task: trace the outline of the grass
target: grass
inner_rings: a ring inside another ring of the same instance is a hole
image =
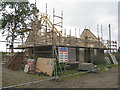
[[[116,65],[114,64],[110,64],[107,66],[116,67],[120,67],[120,64]]]
[[[106,65],[97,65],[97,70],[105,70],[109,67],[120,67],[120,65],[108,64]],[[63,79],[73,79],[77,77],[88,73],[86,72],[80,72],[80,74],[73,75],[65,77],[60,77]],[[78,73],[79,72],[74,70],[70,70],[68,71],[62,76],[66,75]]]
[[[62,76],[72,74],[79,72],[75,70],[66,70],[68,71],[63,71],[63,73],[62,75],[60,71],[58,74],[60,76]]]
[[[110,64],[106,64],[108,65],[97,65],[97,69],[100,70],[105,70],[110,67],[120,67],[120,65]]]

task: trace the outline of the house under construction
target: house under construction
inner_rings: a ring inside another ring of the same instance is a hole
[[[57,60],[58,60],[59,63],[63,63],[65,62],[70,64],[74,64],[82,62],[92,63],[96,64],[100,64],[105,63],[105,58],[104,51],[112,49],[110,47],[109,41],[105,44],[103,40],[101,38],[97,37],[92,33],[90,29],[84,29],[82,33],[80,34],[80,38],[78,38],[74,36],[68,35],[66,37],[66,31],[63,36],[62,32],[63,34],[63,13],[61,13],[61,16],[59,16],[55,15],[55,10],[53,10],[53,21],[51,21],[47,14],[39,14],[39,18],[35,19],[32,23],[32,28],[30,29],[26,29],[18,31],[19,32],[29,32],[29,34],[26,40],[22,45],[18,45],[17,47],[14,47],[14,49],[21,49],[22,51],[15,54],[10,60],[8,64],[8,67],[14,70],[18,69],[20,65],[25,59],[26,58],[30,59],[34,59],[36,64],[38,58],[48,59],[51,58]],[[116,48],[117,43],[116,41],[111,41],[110,43],[113,43]],[[58,18],[60,21],[56,23],[55,18]],[[114,51],[116,49],[114,48],[113,48]]]

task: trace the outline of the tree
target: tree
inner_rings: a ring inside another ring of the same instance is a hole
[[[11,50],[13,53],[13,48],[14,42],[17,37],[21,35],[24,35],[24,33],[18,33],[17,31],[24,28],[25,29],[27,27],[31,27],[31,24],[33,23],[31,23],[33,19],[33,15],[34,17],[35,15],[36,10],[38,12],[37,8],[36,8],[35,4],[31,4],[27,1],[21,2],[21,0],[13,0],[13,2],[8,2],[4,0],[3,0],[1,4],[0,5],[0,12],[2,15],[2,24],[1,26],[3,31],[2,32],[3,35],[6,35],[6,40],[12,41],[10,43]]]

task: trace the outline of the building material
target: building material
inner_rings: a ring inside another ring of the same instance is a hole
[[[34,73],[35,65],[35,60],[33,59],[28,59],[27,62],[26,66],[25,64],[24,72],[29,73]]]
[[[34,68],[36,68],[36,72],[42,72],[50,76],[52,76],[54,69],[54,60],[51,58],[38,58],[36,63],[36,67]]]
[[[35,61],[34,59],[28,59],[27,65],[29,66],[28,73],[34,73]]]
[[[53,51],[35,51],[32,53],[51,53]]]
[[[26,64],[24,69],[24,73],[25,71],[27,73],[29,70],[29,65]]]
[[[78,70],[83,70],[92,71],[93,70],[95,66],[91,63],[79,63],[78,68]]]
[[[21,33],[31,31],[34,29],[25,28],[27,29],[24,29],[16,31],[16,32]]]

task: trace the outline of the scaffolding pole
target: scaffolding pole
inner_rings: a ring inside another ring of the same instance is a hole
[[[109,29],[109,42],[110,54],[111,52],[111,29],[110,24],[108,25]]]

